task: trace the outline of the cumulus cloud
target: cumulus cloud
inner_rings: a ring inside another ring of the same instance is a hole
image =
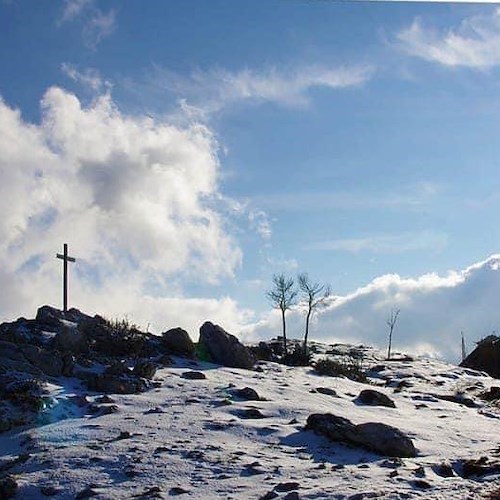
[[[370,79],[374,72],[374,68],[368,66],[336,67],[330,67],[317,65],[300,67],[288,70],[275,68],[259,71],[247,69],[234,72],[223,69],[214,69],[207,71],[195,71],[187,78],[160,67],[156,67],[152,82],[155,87],[170,91],[188,101],[198,112],[209,113],[218,111],[229,105],[242,101],[259,102],[273,102],[286,106],[303,106],[308,104],[310,90],[316,88],[337,89],[358,86]]]
[[[58,22],[61,24],[81,18],[83,23],[82,34],[85,45],[91,49],[95,50],[98,44],[106,37],[112,34],[116,28],[116,15],[114,9],[104,12],[96,6],[95,0],[65,0],[62,12]]]
[[[402,49],[411,55],[447,66],[452,67],[460,66],[481,69],[491,68],[500,64],[500,10],[498,8],[488,15],[481,14],[464,19],[458,27],[442,31],[435,30],[423,26],[422,21],[416,18],[410,26],[404,29],[397,34],[398,43]]]
[[[99,97],[85,108],[76,96],[54,86],[48,90],[42,100],[42,119],[40,124],[27,123],[17,110],[0,101],[0,175],[3,194],[0,198],[0,265],[4,292],[0,299],[0,309],[5,317],[32,313],[36,304],[60,302],[60,262],[53,258],[63,242],[67,242],[78,263],[71,266],[73,303],[84,309],[134,314],[133,319],[147,321],[154,304],[158,310],[153,316],[164,322],[183,316],[187,323],[205,320],[214,312],[233,326],[247,313],[237,311],[236,303],[228,299],[214,300],[192,299],[181,314],[179,301],[171,298],[182,296],[181,282],[214,282],[221,278],[233,276],[241,261],[241,250],[226,229],[224,211],[218,209],[220,168],[217,141],[209,129],[199,124],[182,127],[144,117],[125,116],[119,111],[108,94]]]
[[[450,271],[447,275],[428,274],[415,278],[403,278],[396,274],[381,276],[349,295],[333,297],[329,306],[316,315],[310,338],[321,341],[334,342],[339,341],[364,343],[385,349],[387,344],[387,331],[386,320],[392,308],[401,308],[401,313],[393,338],[393,349],[419,354],[439,356],[455,362],[460,358],[460,332],[464,331],[470,348],[474,347],[472,342],[498,329],[500,322],[500,311],[498,307],[498,298],[500,294],[500,255],[495,255],[462,271]],[[272,312],[255,325],[245,328],[246,338],[267,338],[280,333],[280,316]],[[302,337],[304,319],[298,310],[289,315],[287,328],[291,336]]]

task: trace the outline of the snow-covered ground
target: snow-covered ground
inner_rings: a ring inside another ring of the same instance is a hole
[[[483,374],[432,360],[380,362],[386,367],[367,385],[345,379],[319,376],[310,368],[289,367],[269,362],[260,362],[261,371],[249,371],[175,358],[174,366],[159,370],[155,378],[158,387],[140,395],[112,395],[119,411],[108,415],[90,416],[70,397],[84,393],[92,403],[101,395],[83,391],[74,379],[64,379],[64,386],[52,385],[53,406],[49,408],[38,426],[0,435],[1,467],[21,454],[27,454],[10,470],[19,484],[16,499],[44,498],[44,494],[59,498],[161,498],[181,494],[182,498],[213,499],[220,498],[257,499],[262,497],[339,499],[348,498],[406,498],[453,499],[484,498],[487,492],[500,487],[500,476],[487,476],[481,480],[464,479],[458,476],[442,477],[435,473],[436,466],[445,463],[453,465],[457,460],[499,456],[500,410],[482,403],[473,408],[439,399],[439,395],[465,394],[468,398],[496,382]],[[371,421],[382,422],[399,428],[412,438],[418,451],[417,458],[392,460],[358,448],[349,448],[303,429],[309,414],[326,412],[348,418],[356,424]],[[361,389],[374,388],[388,395],[396,403],[396,408],[363,406],[354,401]],[[254,388],[264,401],[244,401],[234,396],[234,389]],[[191,370],[204,372],[206,379],[184,379],[181,374]],[[246,418],[245,409],[258,408],[266,418]],[[314,391],[319,387],[335,389],[337,397]]]

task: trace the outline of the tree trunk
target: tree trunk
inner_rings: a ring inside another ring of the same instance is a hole
[[[389,361],[391,354],[391,350],[392,338],[393,328],[392,326],[390,327],[389,338],[388,353],[387,358]]]
[[[287,354],[287,347],[286,328],[285,315],[285,311],[286,310],[282,309],[282,322],[283,342],[284,351],[283,355],[286,356]]]
[[[307,347],[309,328],[309,323],[312,310],[310,309],[309,308],[306,318],[306,325],[304,338],[303,347],[303,351],[305,356],[307,356]]]

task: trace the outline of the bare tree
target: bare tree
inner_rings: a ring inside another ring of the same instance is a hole
[[[266,293],[268,299],[274,308],[281,310],[282,320],[282,328],[283,340],[284,354],[286,357],[287,351],[286,324],[285,317],[285,313],[295,304],[297,292],[293,278],[288,278],[283,274],[273,275],[273,288]]]
[[[309,326],[310,320],[314,312],[320,308],[326,305],[326,302],[331,293],[331,289],[329,285],[325,284],[321,284],[318,282],[311,282],[307,273],[302,273],[298,275],[299,288],[307,306],[304,340],[303,343],[303,349],[304,355],[307,355],[307,346],[309,331]]]
[[[400,313],[400,309],[392,309],[390,314],[386,322],[389,328],[389,341],[387,359],[390,359],[391,355],[392,339],[393,332],[397,322]]]

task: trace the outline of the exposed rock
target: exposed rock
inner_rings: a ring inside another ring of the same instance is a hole
[[[189,372],[184,372],[181,374],[182,378],[193,380],[199,380],[206,379],[206,375],[204,373],[197,371],[187,371]]]
[[[42,348],[32,345],[21,346],[21,351],[27,360],[34,366],[39,369],[48,376],[57,377],[62,375],[63,367],[63,362],[60,356],[50,352]]]
[[[147,391],[149,386],[146,380],[132,375],[123,375],[119,376],[113,375],[95,375],[87,380],[87,383],[90,389],[102,392],[114,394],[135,394]]]
[[[234,390],[234,394],[235,396],[244,400],[251,401],[260,401],[261,399],[257,392],[253,389],[249,387],[245,387],[241,389],[236,389]]]
[[[238,414],[241,418],[248,419],[259,419],[266,418],[266,416],[261,413],[259,409],[255,408],[251,408],[247,409],[239,410]]]
[[[169,495],[174,496],[182,495],[185,494],[189,493],[189,490],[187,490],[181,487],[171,487],[169,491]]]
[[[111,365],[107,366],[104,372],[105,375],[112,375],[117,376],[126,374],[130,374],[130,371],[127,366],[123,361],[114,361]]]
[[[435,474],[441,477],[445,477],[446,478],[455,476],[455,474],[451,465],[445,463],[441,463],[432,467],[433,470]]]
[[[378,391],[370,389],[366,389],[361,391],[359,395],[355,401],[360,404],[368,405],[373,406],[383,406],[392,408],[396,407],[395,403],[386,395]]]
[[[230,334],[220,327],[209,322],[205,322],[200,329],[200,337],[199,342],[207,351],[215,362],[225,366],[237,368],[252,369],[256,361],[255,357],[249,349],[239,342],[235,336]]]
[[[434,394],[434,396],[438,399],[458,404],[471,408],[476,408],[478,405],[471,399],[464,396],[460,394],[454,395],[444,395]]]
[[[194,355],[195,350],[195,346],[188,333],[188,332],[181,328],[177,327],[162,333],[162,341],[167,350],[173,354],[176,354],[190,357]]]
[[[460,476],[467,479],[475,476],[478,477],[495,474],[500,474],[500,462],[492,462],[488,457],[484,456],[478,459],[460,460],[454,464],[454,468]]]
[[[330,440],[344,443],[365,448],[383,455],[397,457],[416,457],[416,450],[411,439],[398,429],[385,424],[372,422],[355,425],[346,418],[340,417],[328,413],[326,414],[313,414],[308,417],[307,421],[306,430],[312,430],[316,433],[326,436]]]
[[[317,387],[316,390],[316,392],[326,395],[327,395],[335,397],[338,395],[334,389],[323,387]]]
[[[500,336],[490,335],[478,343],[476,349],[466,357],[466,359],[459,366],[470,368],[488,373],[491,376],[495,378],[500,378]]]
[[[89,347],[86,335],[77,328],[66,326],[54,337],[54,347],[62,352],[77,353],[82,353],[87,352]]]
[[[297,490],[300,486],[298,482],[282,482],[275,486],[274,490],[278,492],[287,492],[295,490]]]
[[[486,401],[493,401],[500,400],[500,387],[496,386],[493,386],[488,389],[490,390],[485,391],[480,394],[479,395],[480,398]]]

